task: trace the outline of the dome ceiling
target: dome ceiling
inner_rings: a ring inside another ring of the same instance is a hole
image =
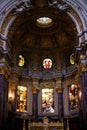
[[[22,53],[25,58],[26,56],[26,62],[28,62],[29,58],[32,57],[34,58],[35,52],[40,58],[49,57],[50,57],[56,61],[57,60],[65,60],[63,61],[67,64],[65,65],[68,66],[70,65],[69,60],[70,56],[74,51],[74,49],[77,43],[76,36],[76,28],[74,24],[67,14],[66,15],[66,11],[61,11],[60,9],[47,6],[43,7],[33,6],[35,7],[29,10],[26,10],[22,12],[18,15],[16,19],[10,28],[8,35],[9,38],[11,42],[13,51],[16,52],[15,58],[16,58],[18,54]],[[42,18],[40,17],[48,17],[52,19],[52,25],[44,27],[42,26],[38,26],[36,21],[37,21],[38,18]],[[58,59],[55,58],[59,57],[58,58]]]

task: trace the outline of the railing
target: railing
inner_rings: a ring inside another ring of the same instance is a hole
[[[55,122],[46,123],[36,122],[32,122],[34,123],[29,123],[28,126],[28,130],[64,130],[64,127],[63,122],[57,122],[53,123]]]

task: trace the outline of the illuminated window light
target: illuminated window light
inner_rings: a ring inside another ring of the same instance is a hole
[[[51,18],[47,17],[40,17],[42,18],[38,18],[36,21],[39,26],[44,27],[48,27],[52,25],[53,21]]]
[[[24,66],[25,61],[23,56],[21,55],[19,55],[19,60],[18,64],[20,67]]]
[[[50,69],[52,66],[52,60],[48,58],[47,58],[43,60],[43,67],[46,69]]]

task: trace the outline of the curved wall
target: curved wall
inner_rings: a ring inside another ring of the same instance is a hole
[[[78,46],[80,46],[83,41],[84,43],[86,39],[87,41],[87,17],[86,8],[87,2],[85,0],[83,1],[77,0],[79,1],[71,0],[73,1],[69,0],[65,1],[67,0],[64,1],[70,6],[70,10],[67,13],[69,16],[74,22],[76,26],[78,33],[77,35],[79,40]],[[3,36],[3,34],[6,39],[7,37],[8,31],[11,25],[14,22],[15,18],[19,15],[14,15],[13,10],[14,9],[16,5],[20,5],[22,2],[26,2],[27,0],[16,1],[14,0],[4,0],[0,2],[0,25],[1,25],[0,27],[1,33],[0,35]]]

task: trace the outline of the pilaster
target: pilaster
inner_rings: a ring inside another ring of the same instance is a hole
[[[60,81],[56,81],[56,91],[58,94],[58,112],[59,120],[61,121],[63,118],[63,97],[62,93],[63,91],[62,84],[62,80],[58,80]]]
[[[16,103],[16,90],[19,80],[18,79],[18,75],[14,73],[12,73],[9,79],[9,85],[8,98],[9,100],[11,98],[14,103]],[[16,108],[15,107],[15,109],[16,109]]]
[[[8,111],[8,103],[7,105],[8,99],[8,81],[3,73],[0,73],[0,129],[2,130],[6,129],[4,130],[7,130],[7,125]],[[4,127],[3,125],[4,123]]]
[[[32,116],[34,117],[32,117],[34,121],[37,121],[38,111],[38,97],[39,87],[38,89],[39,82],[35,80],[33,82],[32,94],[33,92],[33,100],[32,104],[33,102],[32,111]]]

